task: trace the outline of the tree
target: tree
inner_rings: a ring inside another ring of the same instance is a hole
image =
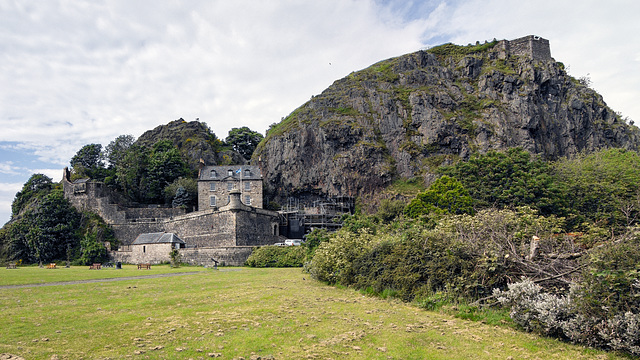
[[[263,135],[257,132],[250,130],[247,126],[239,128],[234,128],[229,131],[229,134],[226,139],[226,143],[231,146],[234,150],[242,155],[245,159],[249,160],[258,144],[263,140]]]
[[[415,199],[411,201],[405,210],[406,214],[411,217],[416,218],[422,215],[435,214],[467,214],[473,212],[472,204],[472,200],[467,191],[460,182],[455,179],[445,175],[438,179],[425,191],[417,195]]]
[[[72,158],[70,162],[73,171],[77,177],[89,177],[98,180],[103,180],[108,175],[104,166],[104,157],[102,151],[102,145],[98,144],[89,144],[82,147]]]
[[[567,193],[572,195],[566,197],[568,205],[572,212],[571,217],[574,226],[579,226],[582,222],[587,221],[611,225],[615,227],[628,226],[636,223],[640,210],[640,156],[637,152],[621,149],[608,149],[589,154],[580,154],[572,158],[561,159],[553,165],[558,182],[567,188]]]
[[[555,214],[562,215],[566,211],[564,190],[555,180],[552,169],[546,162],[534,157],[529,153],[521,148],[512,148],[505,152],[491,151],[483,155],[481,154],[473,156],[466,162],[460,162],[453,166],[439,168],[442,173],[458,179],[469,192],[470,196],[474,199],[474,205],[483,208],[494,206],[500,207],[525,206],[530,206],[541,211],[541,215]]]
[[[182,158],[179,151],[170,140],[161,140],[155,144],[149,158],[147,177],[146,197],[148,202],[155,203],[161,202],[164,198],[163,192],[166,186],[181,177],[186,176],[189,172],[188,166]]]
[[[71,166],[75,169],[81,167],[86,169],[90,169],[104,166],[103,156],[102,151],[102,144],[89,144],[82,147],[72,158],[70,162]]]
[[[37,196],[50,191],[53,186],[52,179],[46,175],[40,174],[33,174],[23,186],[22,190],[17,193],[12,205],[12,216],[15,216],[19,214],[27,203]]]
[[[172,204],[172,207],[184,207],[187,209],[191,209],[197,207],[197,180],[192,178],[182,177],[175,180],[164,188],[165,203]]]
[[[28,229],[24,236],[27,247],[29,251],[29,256],[32,261],[44,262],[56,259],[66,258],[67,249],[78,246],[78,238],[76,231],[80,225],[80,214],[70,204],[64,197],[62,191],[56,190],[38,199],[38,204],[24,213],[23,218]]]
[[[109,169],[111,168],[119,166],[127,151],[133,144],[135,142],[135,138],[131,135],[120,135],[106,146],[104,153],[104,157],[108,162]]]
[[[144,196],[145,182],[149,159],[149,153],[147,149],[138,145],[134,144],[127,149],[122,157],[119,164],[116,168],[116,181],[119,186],[127,197],[131,200],[140,202],[144,201]]]

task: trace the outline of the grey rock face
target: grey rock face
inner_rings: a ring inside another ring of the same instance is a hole
[[[473,153],[519,147],[548,159],[555,159],[580,152],[612,147],[638,149],[639,129],[627,124],[605,104],[601,96],[565,73],[563,65],[551,59],[535,60],[529,56],[507,55],[500,46],[462,47],[448,44],[428,51],[421,51],[380,62],[337,81],[321,94],[312,98],[271,130],[254,155],[253,162],[259,161],[264,175],[266,189],[281,198],[295,194],[356,195],[378,191],[397,177],[429,176],[438,165],[458,159],[466,159]]]

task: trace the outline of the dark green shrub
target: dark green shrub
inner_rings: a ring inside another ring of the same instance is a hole
[[[640,314],[640,234],[630,239],[595,249],[585,261],[589,264],[583,272],[577,299],[578,310],[582,315],[606,318],[613,314],[622,314],[626,312]]]
[[[262,246],[264,247],[255,248],[247,260],[245,265],[252,267],[302,267],[306,254],[305,248],[301,246]]]
[[[485,154],[474,155],[466,162],[460,162],[453,166],[440,168],[439,171],[460,181],[473,199],[475,207],[500,207],[529,206],[540,211],[542,215],[555,214],[563,215],[566,211],[564,191],[560,184],[554,179],[552,169],[548,163],[534,156],[520,148],[512,148],[505,152],[491,151]]]
[[[438,179],[425,191],[419,194],[406,207],[405,212],[409,217],[416,218],[432,214],[458,214],[473,213],[472,203],[472,199],[467,191],[459,181],[446,175]]]

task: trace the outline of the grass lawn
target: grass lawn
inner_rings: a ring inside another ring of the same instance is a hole
[[[312,280],[299,269],[222,268],[218,270],[186,267],[175,269],[159,265],[150,271],[127,267],[121,271],[115,270],[59,269],[21,268],[17,270],[0,269],[0,285],[77,280],[94,278],[98,272],[113,277],[189,271],[200,271],[192,275],[36,287],[0,289],[0,352],[22,356],[26,359],[204,359],[208,358],[235,359],[243,358],[303,359],[616,359],[621,357],[495,326],[457,319],[437,313],[424,311],[402,303],[364,296],[356,291],[327,286]]]
[[[156,274],[161,274],[181,272],[206,271],[206,268],[187,266],[174,269],[167,265],[152,265],[150,270],[143,269],[138,270],[136,265],[123,265],[122,269],[108,268],[103,268],[99,270],[89,270],[89,266],[73,266],[66,268],[59,263],[55,269],[40,268],[37,266],[24,266],[17,269],[10,269],[0,268],[0,286],[7,285],[36,284],[41,284],[55,282],[75,281],[95,279],[102,279],[127,277]]]

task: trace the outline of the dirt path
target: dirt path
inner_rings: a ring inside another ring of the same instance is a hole
[[[0,286],[0,289],[13,289],[35,287],[69,285],[89,283],[109,282],[131,280],[153,278],[169,277],[199,274],[203,272],[182,272],[180,273],[172,273],[162,274],[146,275],[116,278],[94,279],[81,280],[60,282],[54,282],[33,284],[11,285],[6,285]]]

